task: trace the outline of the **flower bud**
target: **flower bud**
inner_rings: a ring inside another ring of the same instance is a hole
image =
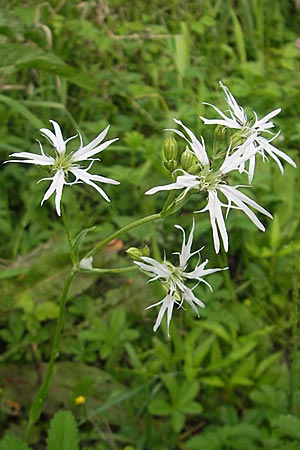
[[[194,166],[197,160],[197,159],[191,150],[187,147],[186,148],[182,154],[181,157],[181,165],[183,170],[188,171],[189,171],[188,169],[193,166]]]
[[[241,146],[245,141],[245,137],[238,132],[232,136],[230,140],[231,144],[231,147],[234,148]]]
[[[200,169],[200,166],[197,162],[195,165],[194,163],[191,167],[190,166],[187,170],[188,173],[192,175],[196,175],[198,174]]]
[[[141,261],[141,258],[145,256],[149,256],[150,253],[149,248],[146,244],[142,249],[139,249],[135,247],[131,247],[126,250],[126,252],[131,259],[135,261]]]
[[[176,139],[172,136],[171,135],[167,137],[164,143],[164,147],[163,147],[165,159],[168,161],[171,160],[176,160],[178,153],[178,147]]]
[[[217,141],[217,143],[222,142],[224,139],[224,134],[225,134],[224,130],[224,126],[222,125],[217,125],[214,131],[214,136]]]
[[[91,257],[84,258],[80,260],[79,264],[79,268],[85,270],[92,270],[93,268],[92,264],[93,262],[93,256],[89,256]]]
[[[169,161],[164,161],[164,165],[166,168],[167,169],[171,172],[172,172],[177,168],[178,164],[179,163],[175,160],[167,160]]]

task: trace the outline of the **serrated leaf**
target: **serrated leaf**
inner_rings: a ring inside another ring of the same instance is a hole
[[[51,422],[47,440],[47,450],[79,450],[79,435],[76,422],[74,417],[72,413],[68,411],[59,411],[54,417]]]
[[[15,436],[11,435],[6,435],[0,442],[0,450],[31,450],[31,448],[24,442],[19,438]]]

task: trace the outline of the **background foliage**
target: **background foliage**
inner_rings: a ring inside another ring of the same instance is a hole
[[[175,311],[169,341],[164,326],[153,335],[154,310],[143,311],[145,307],[161,298],[162,292],[156,284],[146,285],[143,275],[107,277],[77,277],[72,286],[55,380],[41,421],[33,433],[30,448],[54,450],[82,449],[233,450],[254,449],[291,450],[300,448],[299,259],[299,171],[287,166],[283,177],[274,165],[261,163],[254,182],[253,196],[274,215],[274,220],[266,223],[267,231],[263,234],[235,210],[229,218],[230,250],[228,258],[214,255],[209,221],[205,214],[197,217],[195,247],[206,246],[202,255],[210,259],[212,268],[229,265],[229,272],[211,276],[214,293],[199,287],[197,293],[208,304],[199,321],[191,311]],[[144,192],[151,187],[168,181],[168,173],[162,166],[163,128],[173,126],[172,117],[180,118],[192,129],[210,139],[211,128],[204,128],[197,116],[210,114],[203,101],[226,107],[217,81],[222,80],[249,112],[254,110],[261,116],[278,107],[283,109],[275,124],[283,131],[275,144],[297,160],[300,140],[299,72],[300,56],[300,9],[298,1],[260,0],[151,1],[65,1],[3,1],[0,19],[0,156],[4,162],[12,151],[38,151],[39,128],[49,126],[49,118],[59,121],[66,136],[74,135],[79,128],[86,142],[96,136],[107,124],[111,123],[110,139],[118,135],[121,139],[101,155],[101,162],[93,170],[122,182],[122,188],[108,187],[111,204],[102,201],[93,190],[79,185],[64,191],[64,203],[74,237],[84,227],[98,225],[86,242],[87,247],[130,221],[159,210],[165,197],[163,193],[145,199]],[[21,440],[29,407],[43,373],[58,311],[57,301],[69,263],[66,241],[52,202],[38,207],[46,186],[35,181],[43,176],[36,167],[8,164],[1,167],[0,190],[1,376],[1,450],[29,449]],[[191,226],[191,211],[201,208],[192,200],[187,209],[161,223],[140,227],[106,248],[98,256],[97,265],[115,265],[124,263],[126,247],[148,244],[156,258],[165,249],[169,255],[180,244],[173,225]],[[82,395],[86,403],[77,405]]]

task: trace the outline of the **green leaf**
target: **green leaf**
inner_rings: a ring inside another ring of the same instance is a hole
[[[198,381],[195,380],[189,383],[188,384],[185,380],[182,384],[178,393],[177,400],[177,404],[179,405],[183,405],[189,402],[195,398],[199,390],[199,385]]]
[[[202,322],[201,325],[202,328],[207,329],[211,331],[215,334],[220,337],[227,342],[231,342],[231,337],[224,327],[224,326],[219,323],[207,320]]]
[[[237,375],[235,375],[231,377],[229,381],[229,385],[233,387],[236,386],[251,386],[255,383],[252,380],[246,377],[241,376]]]
[[[213,376],[201,377],[199,381],[205,385],[217,387],[224,387],[225,383],[224,382],[220,377],[212,375]]]
[[[117,334],[121,331],[124,326],[126,322],[126,314],[124,309],[119,308],[115,310],[114,310],[111,316],[110,321],[110,327],[113,334]]]
[[[31,450],[31,448],[24,442],[19,438],[15,436],[11,435],[6,435],[0,442],[0,450]]]
[[[50,319],[54,319],[58,317],[59,313],[59,308],[57,304],[51,301],[46,301],[36,307],[34,313],[38,320],[40,321],[44,321]]]
[[[54,417],[51,422],[47,440],[47,450],[79,450],[79,435],[76,422],[74,417],[72,413],[68,411],[59,411]]]
[[[87,228],[81,231],[76,237],[73,243],[73,248],[74,254],[78,263],[79,260],[79,252],[81,245],[86,237],[87,234],[92,231],[95,230],[96,227],[94,225],[93,227]]]
[[[87,89],[93,89],[95,85],[94,81],[89,77],[78,70],[64,63],[58,56],[53,53],[44,51],[44,50],[35,46],[16,43],[9,43],[7,44],[2,44],[0,48],[0,67],[6,67],[10,66],[15,68],[16,70],[24,68],[34,68],[42,70],[49,73],[67,78],[71,82]]]
[[[291,437],[291,438],[300,440],[300,418],[297,417],[289,414],[287,415],[281,415],[278,417],[272,420],[271,424],[275,428],[283,435]]]
[[[172,426],[175,432],[180,432],[184,425],[185,421],[185,415],[179,411],[175,411],[172,413],[171,420]]]
[[[281,357],[282,353],[282,351],[278,352],[276,352],[276,353],[269,356],[259,363],[254,373],[254,378],[259,378],[262,374],[264,372],[271,366]]]
[[[194,401],[192,401],[188,403],[181,407],[180,406],[180,411],[186,414],[201,414],[203,411],[203,406],[198,403]]]
[[[215,363],[209,364],[211,365],[207,368],[210,370],[217,368],[222,368],[227,367],[242,359],[249,353],[257,346],[257,342],[255,341],[250,341],[250,342],[243,344],[245,345],[240,344],[240,348],[238,348],[230,353],[227,357],[219,360]]]
[[[188,440],[185,446],[186,450],[221,450],[222,448],[222,441],[217,431],[218,430],[214,431],[209,430],[208,432],[205,432],[195,436]]]
[[[163,416],[172,414],[173,409],[172,408],[170,404],[163,400],[159,400],[159,399],[151,402],[148,407],[150,414],[155,415],[159,415]]]
[[[18,114],[22,116],[36,128],[40,129],[44,126],[43,122],[25,106],[19,101],[21,100],[15,100],[12,98],[5,95],[0,95],[0,101],[13,110]],[[1,51],[0,49],[0,53],[1,55]]]

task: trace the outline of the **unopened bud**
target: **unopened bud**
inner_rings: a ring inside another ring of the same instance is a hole
[[[126,252],[131,259],[135,261],[141,261],[141,258],[145,256],[149,256],[150,253],[149,248],[146,244],[142,249],[139,249],[135,247],[130,247],[130,248],[126,250]]]
[[[173,172],[178,166],[178,162],[175,160],[167,160],[169,161],[164,161],[164,165],[166,168],[167,169],[171,172]]]
[[[224,130],[224,126],[220,125],[217,125],[214,131],[214,135],[215,139],[219,142],[223,140],[224,140],[224,136],[225,132]]]
[[[200,169],[200,165],[196,163],[196,164],[193,165],[186,170],[189,174],[194,175],[198,174]]]
[[[238,132],[233,135],[230,140],[231,144],[231,147],[234,148],[241,146],[245,141],[245,137]]]
[[[197,159],[191,150],[187,147],[186,148],[182,154],[181,157],[181,165],[183,170],[188,171],[189,171],[188,169],[194,165],[196,164]]]
[[[171,135],[167,137],[164,143],[164,147],[163,147],[165,159],[168,161],[171,160],[176,160],[178,153],[178,147],[176,139],[172,136]]]

